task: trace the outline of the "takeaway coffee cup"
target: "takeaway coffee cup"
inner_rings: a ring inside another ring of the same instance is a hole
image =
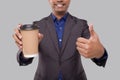
[[[37,55],[38,53],[38,35],[39,31],[37,26],[30,24],[26,24],[20,27],[20,31],[22,35],[23,49],[23,53],[25,57],[28,57],[33,55]]]

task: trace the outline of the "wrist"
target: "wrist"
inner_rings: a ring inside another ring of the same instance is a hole
[[[104,47],[101,47],[100,52],[99,50],[99,54],[98,52],[95,58],[97,59],[100,59],[104,54],[104,50],[105,52]]]

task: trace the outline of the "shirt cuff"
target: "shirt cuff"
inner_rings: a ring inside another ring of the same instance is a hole
[[[32,61],[34,57],[27,58],[25,57],[24,56],[22,52],[20,53],[19,53],[18,57],[18,61],[20,66],[25,66],[31,63],[32,63]]]
[[[39,54],[34,54],[32,55],[24,55],[25,58],[31,58],[39,56],[37,55]]]

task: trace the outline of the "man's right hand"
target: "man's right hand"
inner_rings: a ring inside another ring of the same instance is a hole
[[[17,27],[17,28],[14,29],[14,32],[13,37],[15,41],[16,44],[19,48],[20,49],[22,50],[22,46],[23,48],[22,43],[22,36],[20,32],[20,27],[23,25],[19,24]]]
[[[19,24],[17,28],[14,29],[14,32],[13,37],[15,41],[16,44],[19,48],[20,49],[22,50],[23,47],[22,42],[22,36],[20,30],[20,26],[21,28],[22,24]],[[39,33],[38,36],[39,42],[42,40],[43,36],[43,34]]]

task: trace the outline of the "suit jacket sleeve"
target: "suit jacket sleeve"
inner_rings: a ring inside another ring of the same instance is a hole
[[[104,54],[101,58],[97,59],[96,58],[90,59],[94,62],[95,62],[96,65],[105,67],[106,62],[108,57],[108,54],[105,48],[104,50]],[[87,25],[87,21],[84,21],[84,28],[82,37],[87,38],[87,40],[90,36],[89,30],[89,26]]]
[[[34,58],[25,58],[23,55],[22,51],[20,49],[17,54],[17,60],[20,66],[25,66],[31,63],[32,63],[33,59]]]

